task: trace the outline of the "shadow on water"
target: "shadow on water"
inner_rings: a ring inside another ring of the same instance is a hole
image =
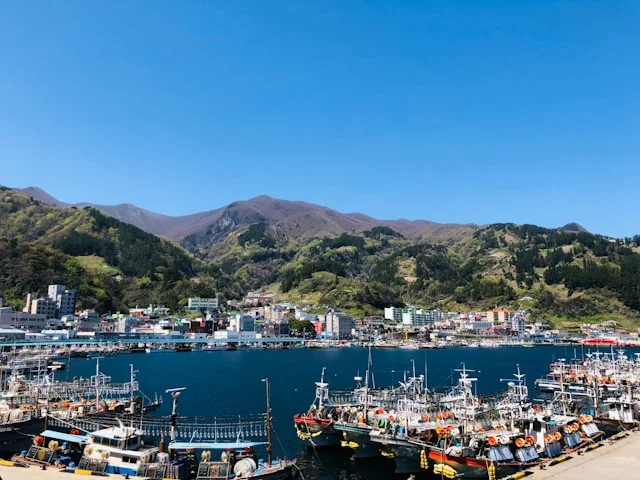
[[[264,377],[270,377],[274,428],[274,455],[291,458],[300,452],[299,459],[306,480],[366,479],[407,478],[394,475],[388,463],[368,462],[353,463],[349,461],[349,451],[325,452],[301,451],[301,443],[295,433],[292,420],[293,415],[307,410],[314,396],[315,386],[322,368],[326,367],[326,379],[332,388],[353,388],[355,375],[366,371],[368,352],[364,348],[336,348],[332,349],[246,350],[213,352],[130,354],[107,357],[101,360],[101,370],[117,381],[128,381],[130,363],[135,365],[142,390],[151,397],[173,387],[188,387],[180,398],[179,414],[186,416],[222,416],[255,414],[265,411]],[[579,357],[588,352],[578,347],[551,347],[515,348],[454,348],[437,350],[372,349],[373,371],[376,385],[382,386],[397,382],[410,375],[414,365],[418,374],[423,373],[427,363],[427,380],[430,388],[450,386],[457,378],[456,370],[463,361],[477,379],[477,394],[482,395],[504,389],[507,385],[500,379],[512,379],[518,363],[527,376],[531,397],[535,396],[532,382],[548,373],[548,364],[557,359]],[[59,378],[78,376],[88,377],[95,373],[95,362],[87,359],[72,359],[69,372],[59,373]],[[164,393],[164,404],[155,414],[167,416],[170,412],[170,398]]]

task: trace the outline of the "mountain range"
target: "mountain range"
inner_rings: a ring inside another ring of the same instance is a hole
[[[262,196],[229,204],[221,208],[180,217],[161,215],[130,205],[67,204],[34,187],[22,190],[0,187],[0,295],[7,304],[20,308],[27,292],[43,293],[48,283],[63,283],[78,289],[80,308],[96,308],[99,312],[124,311],[130,306],[161,303],[178,310],[193,296],[237,299],[253,289],[274,293],[277,300],[304,304],[320,309],[329,304],[358,316],[380,314],[384,306],[410,304],[453,311],[475,311],[502,306],[529,310],[533,318],[564,326],[612,319],[629,329],[640,320],[640,236],[618,240],[590,233],[574,222],[557,229],[508,223],[485,225],[440,224],[428,221],[378,220],[362,214],[344,214],[322,206]]]
[[[76,204],[70,204],[60,201],[38,187],[28,187],[21,190],[26,194],[46,204],[65,208],[74,207],[81,208],[90,206],[123,222],[134,225],[147,232],[164,237],[191,247],[198,245],[207,245],[220,240],[230,233],[258,222],[263,222],[280,230],[290,237],[300,241],[307,241],[312,238],[332,236],[350,232],[363,232],[377,226],[389,227],[412,241],[447,240],[477,229],[478,225],[470,224],[439,223],[427,220],[381,220],[359,213],[341,213],[326,207],[305,202],[278,199],[263,195],[247,200],[233,202],[226,206],[220,208],[182,216],[169,216],[149,211],[131,204],[103,205],[84,202]],[[561,228],[566,230],[587,232],[584,228],[576,223],[570,223]]]

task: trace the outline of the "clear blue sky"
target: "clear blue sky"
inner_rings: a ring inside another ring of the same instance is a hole
[[[380,218],[422,218],[443,222],[525,222],[554,227],[575,220],[594,232],[618,236],[640,233],[640,2],[598,1],[354,1],[128,1],[3,2],[0,13],[0,183],[14,187],[38,186],[66,202],[131,203],[166,214],[187,214],[263,194],[318,203],[346,212],[358,211]]]

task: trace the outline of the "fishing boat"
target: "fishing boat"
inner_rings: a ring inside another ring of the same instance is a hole
[[[320,381],[315,383],[316,387],[316,391],[314,400],[306,413],[295,415],[293,419],[297,435],[301,439],[308,443],[310,448],[321,447],[340,447],[342,438],[341,434],[334,429],[334,425],[335,421],[331,413],[333,409],[328,405],[329,401],[329,384],[324,381],[325,368],[323,368]]]
[[[44,427],[44,418],[36,416],[35,411],[26,405],[19,407],[13,407],[4,402],[0,403],[0,454],[12,454],[18,451],[28,448],[32,441],[32,438],[40,432]]]

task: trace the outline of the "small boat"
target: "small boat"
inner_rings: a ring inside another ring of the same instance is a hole
[[[193,346],[190,344],[183,343],[181,344],[177,344],[175,348],[175,351],[178,352],[192,352],[193,350]]]

